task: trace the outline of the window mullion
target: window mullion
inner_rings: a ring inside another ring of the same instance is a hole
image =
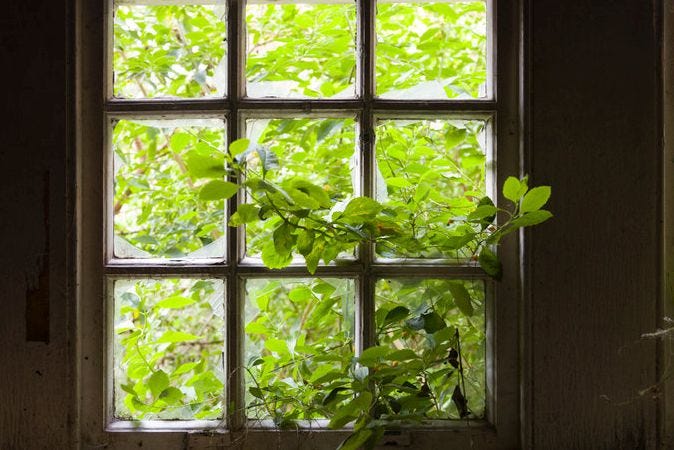
[[[244,375],[241,369],[243,365],[243,317],[244,293],[242,282],[237,272],[242,243],[242,233],[228,228],[227,236],[228,268],[226,299],[227,320],[226,325],[226,343],[225,348],[226,360],[225,407],[227,428],[238,429],[245,425],[245,411],[243,407],[245,399]],[[227,0],[227,95],[229,115],[227,123],[228,129],[228,144],[241,137],[242,129],[239,116],[240,100],[244,96],[245,40],[244,18],[245,0]],[[227,201],[226,227],[232,214],[236,211],[239,198],[238,194]],[[237,182],[237,176],[231,175],[230,181]]]
[[[373,110],[374,88],[374,50],[375,46],[374,23],[376,0],[359,0],[358,5],[359,28],[358,39],[359,58],[358,63],[359,74],[358,81],[358,87],[362,100],[363,107],[360,119],[360,135],[359,146],[361,161],[361,195],[373,197],[374,150],[374,121]],[[357,321],[359,325],[359,331],[357,335],[356,351],[360,352],[365,348],[374,345],[375,339],[374,310],[374,284],[376,280],[371,275],[370,268],[373,262],[373,255],[374,247],[370,244],[360,245],[360,256],[362,261],[363,269],[360,279],[357,314]]]

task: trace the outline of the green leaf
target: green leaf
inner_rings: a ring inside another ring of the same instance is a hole
[[[537,210],[525,214],[516,218],[511,222],[511,226],[519,228],[536,225],[544,222],[554,216],[549,211],[545,210]]]
[[[494,208],[492,214],[481,217],[480,224],[483,231],[492,224],[496,218],[497,209],[494,204],[491,198],[485,196],[480,199],[478,203],[478,208],[486,207],[490,207]]]
[[[347,221],[350,223],[362,223],[374,219],[377,214],[384,208],[376,201],[367,197],[356,197],[349,202],[339,217],[340,220]]]
[[[182,308],[189,305],[194,304],[196,301],[190,298],[182,296],[173,296],[162,300],[157,303],[156,306],[157,308],[176,309]]]
[[[193,150],[187,153],[185,157],[185,162],[190,176],[195,179],[200,178],[218,178],[222,179],[226,174],[224,163],[224,158],[205,155]]]
[[[407,349],[403,349],[394,351],[388,355],[387,359],[391,361],[405,361],[414,359],[418,359],[420,357],[413,350]]]
[[[290,254],[294,245],[295,241],[295,237],[292,233],[293,227],[289,224],[285,222],[278,227],[274,230],[273,235],[273,239],[274,245],[276,252],[280,255],[286,255]]]
[[[290,353],[288,346],[286,341],[273,338],[265,340],[264,345],[265,348],[280,355],[286,355]]]
[[[529,212],[536,211],[546,204],[551,194],[551,190],[550,186],[539,186],[530,190],[523,198],[521,203],[520,210],[523,213]]]
[[[253,386],[252,385],[249,389],[249,392],[255,397],[260,399],[265,400],[265,396],[264,392],[260,388]]]
[[[372,394],[367,391],[362,391],[360,395],[351,401],[339,407],[329,422],[328,427],[332,429],[340,428],[358,417],[363,412],[369,408],[372,398]]]
[[[182,374],[187,373],[194,369],[198,364],[197,362],[190,362],[181,365],[170,375],[175,376],[177,376]]]
[[[267,242],[263,245],[261,255],[262,261],[265,266],[271,269],[279,269],[288,266],[292,261],[292,254],[290,253],[280,254],[277,252],[275,244],[273,240],[267,240]]]
[[[199,339],[199,336],[188,333],[177,331],[167,331],[155,342],[160,343],[173,343],[194,341]]]
[[[231,156],[235,157],[248,149],[250,143],[250,139],[244,138],[243,139],[239,139],[232,142],[229,147],[229,152]]]
[[[454,299],[454,302],[458,308],[465,316],[469,317],[474,314],[474,309],[472,305],[470,295],[468,291],[462,283],[449,283],[448,287]]]
[[[384,319],[384,324],[386,324],[399,321],[405,318],[409,315],[410,311],[409,309],[403,306],[397,306],[390,310],[386,315]]]
[[[131,383],[127,384],[122,384],[121,386],[122,390],[123,390],[129,394],[136,396],[138,395],[135,391],[133,384],[129,384]]]
[[[209,201],[227,199],[235,195],[239,188],[238,185],[230,182],[219,180],[213,180],[202,187],[199,192],[199,199]]]
[[[424,323],[423,328],[427,333],[431,334],[444,328],[447,326],[445,322],[439,314],[434,311],[430,312],[422,315]]]
[[[469,214],[467,218],[470,221],[476,221],[490,217],[492,217],[496,214],[497,210],[496,206],[490,205],[483,205],[477,207],[474,211]]]
[[[520,199],[526,192],[527,188],[526,183],[521,183],[517,178],[513,177],[508,177],[504,183],[503,188],[503,196],[513,202],[517,203]]]
[[[307,209],[311,210],[318,209],[320,205],[318,201],[309,196],[306,192],[290,187],[286,187],[286,191],[292,199],[294,204],[298,207]]]
[[[348,390],[348,388],[341,386],[340,387],[336,387],[331,390],[328,394],[326,394],[322,400],[322,405],[325,406],[336,399],[338,394],[343,391]]]
[[[366,349],[361,354],[358,359],[361,364],[368,366],[376,363],[385,358],[391,351],[390,347],[378,346],[374,346]]]
[[[314,231],[308,230],[300,229],[297,235],[297,242],[296,244],[297,250],[301,255],[306,256],[312,251],[314,239]]]
[[[147,383],[147,387],[148,386],[152,394],[155,398],[158,397],[161,392],[169,386],[169,378],[167,374],[162,370],[158,370],[151,375]]]
[[[293,301],[298,302],[306,301],[313,296],[312,290],[305,286],[299,286],[294,288],[288,293],[288,297]]]
[[[259,214],[260,210],[257,206],[249,204],[242,204],[237,206],[237,210],[231,217],[229,222],[229,226],[233,227],[237,227],[242,225],[256,221],[259,219]]]
[[[268,148],[263,146],[256,146],[255,150],[259,157],[262,167],[262,172],[264,176],[268,171],[278,167],[278,159],[275,153]]]
[[[368,440],[373,434],[374,430],[368,428],[364,428],[355,432],[352,434],[338,446],[337,450],[356,450],[361,448]]]
[[[314,274],[316,270],[325,249],[325,242],[321,239],[315,239],[313,248],[309,254],[305,256],[306,266],[307,264],[307,269],[310,274]]]
[[[170,147],[172,151],[179,153],[189,145],[193,138],[193,137],[186,133],[175,132],[170,139]]]
[[[211,370],[194,375],[186,384],[192,386],[195,390],[198,399],[203,399],[204,397],[208,397],[214,394],[220,395],[223,387],[223,384]]]
[[[159,399],[163,400],[166,404],[173,405],[179,403],[182,398],[184,394],[178,388],[174,387],[168,387],[162,391],[159,396]]]
[[[386,184],[393,187],[404,188],[412,186],[412,184],[410,181],[403,177],[394,177],[386,179]]]
[[[309,196],[318,203],[321,208],[329,208],[333,205],[328,194],[325,190],[318,186],[308,181],[304,180],[293,180],[291,184],[294,188],[304,193]]]
[[[489,247],[485,246],[480,253],[478,258],[478,262],[480,266],[488,275],[497,280],[500,280],[502,277],[502,265],[497,256]]]

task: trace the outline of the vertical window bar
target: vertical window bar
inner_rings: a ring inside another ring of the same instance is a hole
[[[360,119],[360,140],[359,144],[362,164],[361,173],[361,191],[364,196],[372,197],[374,193],[373,185],[374,173],[374,121],[372,105],[374,96],[374,82],[375,16],[376,0],[360,0],[358,4],[359,24],[359,67],[360,71],[359,86],[363,107]],[[360,277],[357,316],[359,327],[356,344],[356,351],[360,352],[365,348],[373,345],[375,341],[374,324],[374,281],[370,269],[373,259],[373,245],[363,244],[360,249],[363,267],[363,272]]]
[[[242,235],[236,230],[227,229],[228,255],[228,265],[226,309],[227,313],[226,328],[226,369],[225,398],[226,424],[229,429],[240,429],[245,423],[243,363],[243,314],[242,285],[237,273]],[[239,113],[239,102],[244,93],[243,82],[243,72],[245,53],[245,41],[243,21],[244,16],[245,0],[227,0],[227,99],[229,107],[228,134],[228,145],[240,137]],[[227,200],[228,210],[226,228],[232,214],[236,211],[239,194]],[[230,182],[238,182],[235,176],[230,176]]]

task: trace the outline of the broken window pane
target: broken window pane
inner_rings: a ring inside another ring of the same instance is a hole
[[[471,257],[474,249],[466,248],[464,244],[470,241],[475,229],[461,220],[486,193],[486,159],[484,138],[485,122],[476,120],[438,120],[380,120],[376,127],[376,199],[385,205],[383,227],[390,227],[401,232],[387,240],[379,240],[376,250],[378,256],[388,258],[453,258],[462,259]]]
[[[355,46],[356,24],[356,2],[335,4],[323,3],[292,3],[287,4],[264,3],[260,4],[247,4],[246,9],[246,23],[248,34],[248,51],[246,67],[247,86],[246,90],[249,97],[276,97],[281,98],[304,97],[342,98],[354,96],[356,60]]]
[[[114,281],[114,347],[113,362],[114,386],[114,418],[130,420],[151,419],[217,419],[223,417],[223,395],[225,379],[223,367],[224,329],[224,283],[218,280],[206,279],[127,279]]]
[[[212,5],[192,5],[187,2],[183,5],[136,5],[129,1],[118,1],[114,13],[114,51],[113,56],[114,96],[128,98],[183,97],[211,97],[224,95],[227,81],[225,1],[214,1]]]
[[[388,382],[382,382],[382,396],[397,413],[403,416],[410,414],[422,414],[429,418],[443,419],[478,418],[483,417],[485,401],[485,346],[484,283],[480,281],[437,279],[382,279],[377,282],[375,296],[377,343],[390,351],[377,371],[388,376]]]
[[[320,412],[325,395],[335,387],[349,384],[349,369],[353,358],[355,283],[349,279],[323,278],[286,279],[271,278],[267,279],[250,279],[246,281],[246,331],[245,350],[246,380],[246,416],[253,419],[272,419],[281,427],[290,420],[307,420],[324,417]]]
[[[267,148],[277,156],[278,162],[265,175],[266,180],[280,187],[291,198],[279,193],[269,193],[270,197],[279,207],[297,210],[312,210],[321,217],[330,219],[332,203],[349,201],[358,185],[358,163],[356,151],[356,121],[349,118],[286,118],[281,119],[253,119],[246,122],[248,136],[251,141],[251,149],[259,146]],[[249,224],[246,229],[246,256],[265,259],[265,246],[274,246],[272,233],[284,220],[276,216]],[[259,177],[262,173],[260,160],[257,152],[251,152],[247,160],[247,168]],[[299,225],[309,227],[315,226],[310,218],[299,218]],[[249,190],[249,196],[268,194]]]
[[[225,250],[224,233],[224,200],[211,201],[199,194],[205,185],[224,178],[224,122],[216,119],[196,120],[120,120],[115,124],[112,135],[114,196],[112,206],[114,221],[114,256],[120,258],[176,258],[180,259],[224,257]]]
[[[413,2],[391,2],[380,0],[377,5],[376,26],[377,39],[376,54],[376,89],[379,96],[384,98],[411,99],[478,98],[486,96],[487,68],[487,7],[485,1]]]

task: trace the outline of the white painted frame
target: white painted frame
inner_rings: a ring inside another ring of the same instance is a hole
[[[106,356],[109,346],[106,281],[115,277],[133,275],[217,276],[227,279],[227,298],[237,298],[226,307],[227,335],[227,370],[236,376],[227,389],[228,401],[240,402],[243,398],[243,379],[233,368],[241,364],[243,326],[240,316],[243,307],[239,276],[273,274],[266,268],[238,263],[237,239],[229,239],[227,264],[178,264],[167,261],[147,261],[146,265],[109,259],[106,254],[105,165],[106,131],[111,117],[200,114],[227,118],[227,137],[230,142],[241,135],[242,114],[282,110],[288,113],[342,114],[359,113],[364,171],[362,194],[370,195],[373,187],[374,144],[371,131],[374,117],[459,115],[469,117],[488,117],[493,128],[493,162],[497,161],[493,185],[500,187],[507,176],[522,173],[521,143],[520,82],[522,6],[519,1],[487,0],[489,13],[488,66],[488,97],[475,100],[385,100],[374,97],[374,0],[358,1],[360,35],[358,67],[363,72],[356,86],[361,97],[348,100],[304,100],[248,99],[243,96],[245,52],[243,34],[244,0],[227,0],[228,12],[228,86],[229,98],[194,100],[121,100],[112,98],[111,51],[112,0],[75,0],[77,89],[76,104],[77,253],[76,257],[77,315],[75,330],[78,407],[75,419],[79,447],[127,448],[141,443],[152,448],[202,448],[209,445],[232,446],[255,449],[275,444],[278,448],[297,448],[303,444],[313,448],[334,448],[349,431],[318,430],[282,431],[245,425],[244,417],[228,414],[226,426],[216,421],[162,422],[134,422],[112,421],[107,407]],[[515,448],[520,446],[520,368],[523,360],[520,348],[521,269],[519,236],[513,236],[502,243],[498,251],[506,269],[502,283],[487,283],[487,414],[484,421],[444,421],[406,430],[402,435],[386,438],[416,448]],[[316,275],[356,276],[359,280],[361,323],[357,346],[359,350],[373,343],[373,331],[367,320],[373,316],[372,294],[375,278],[388,275],[487,278],[476,265],[437,266],[417,262],[382,264],[374,262],[371,249],[364,247],[359,250],[362,262],[346,267],[320,267]],[[273,272],[274,277],[306,275],[305,269],[297,266]],[[235,198],[227,204],[230,215],[237,209]],[[165,0],[142,0],[155,3]]]

